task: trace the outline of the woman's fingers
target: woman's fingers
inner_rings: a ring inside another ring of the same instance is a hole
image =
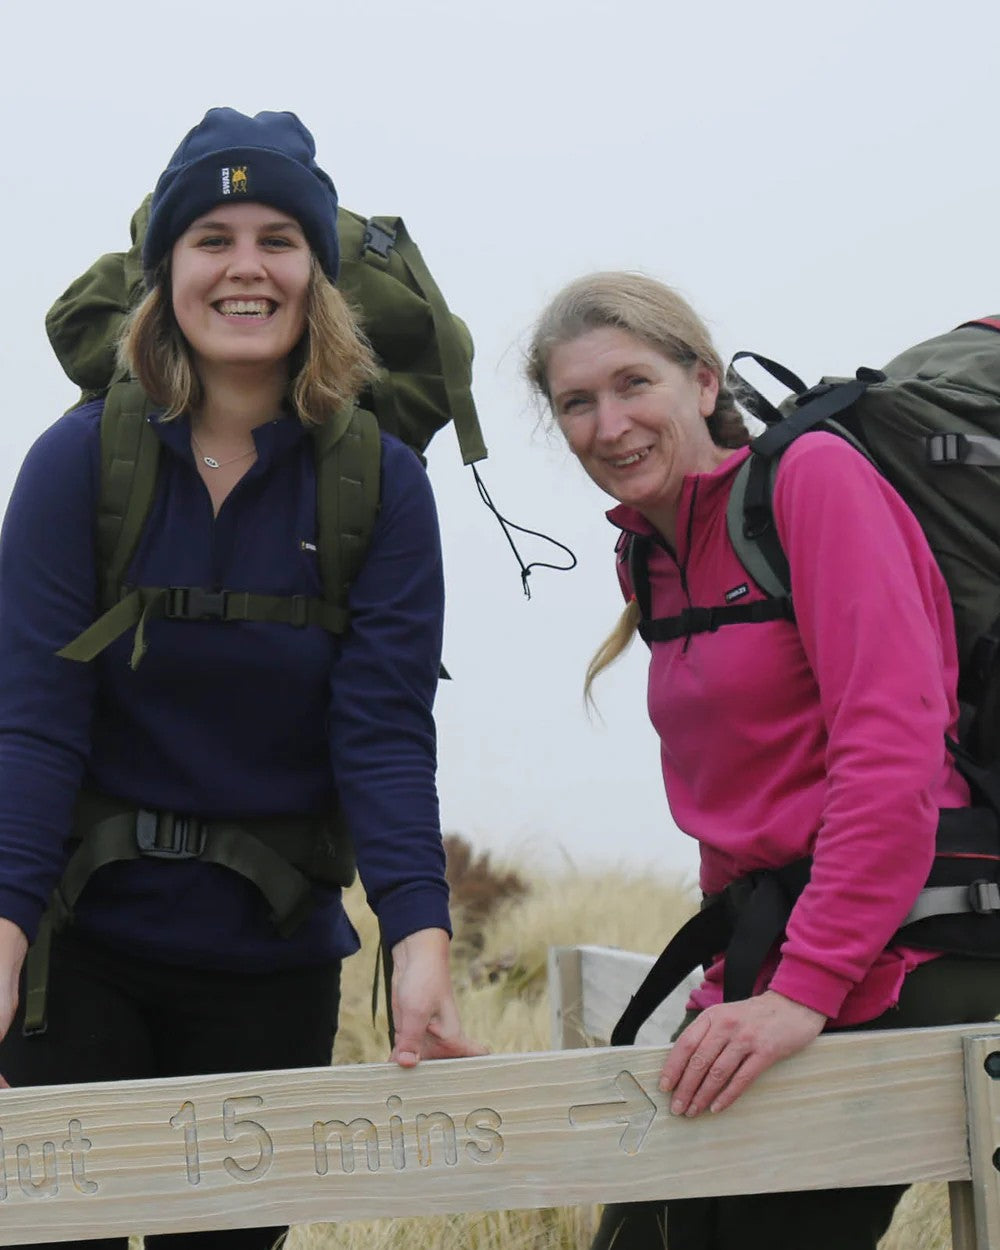
[[[660,1089],[671,1094],[671,1112],[676,1115],[694,1116],[707,1109],[718,1112],[733,1104],[760,1075],[779,1060],[802,1049],[822,1031],[827,1017],[769,990],[757,998],[708,1008],[686,1029],[667,1056],[661,1074]]]
[[[715,1102],[748,1057],[748,1047],[726,1036],[721,1029],[710,1029],[703,1040],[690,1055],[680,1078],[672,1089],[671,1114],[693,1116]]]

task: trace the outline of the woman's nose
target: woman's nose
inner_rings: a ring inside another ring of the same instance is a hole
[[[608,396],[599,398],[597,406],[597,437],[603,441],[611,442],[616,440],[629,429],[630,425],[626,404],[617,396]]]
[[[262,276],[265,271],[262,256],[254,240],[235,240],[229,256],[228,269],[230,276],[246,279]]]

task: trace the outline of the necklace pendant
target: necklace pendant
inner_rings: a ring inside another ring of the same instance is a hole
[[[205,465],[213,469],[218,469],[221,467],[219,460],[207,455],[203,455],[202,458]]]

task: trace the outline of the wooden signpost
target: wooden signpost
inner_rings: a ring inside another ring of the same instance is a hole
[[[737,1105],[718,1117],[673,1118],[657,1085],[664,1047],[598,1048],[428,1063],[408,1072],[389,1064],[2,1091],[0,1095],[0,1244],[480,1210],[564,1206],[591,1202],[943,1179],[956,1185],[959,1246],[981,1250],[1000,1245],[1000,1206],[994,1157],[1000,1162],[1000,1028],[970,1027],[825,1037],[769,1072]]]
[[[965,1109],[963,1039],[981,1031],[966,1028],[825,1038],[777,1068],[726,1115],[688,1120],[671,1117],[657,1083],[663,1047],[611,1048],[429,1063],[409,1072],[387,1065],[5,1091],[0,1097],[0,1244],[101,1236],[494,1209],[927,1179],[968,1180],[971,1174]],[[1000,1143],[995,1108],[980,1089],[979,1150],[989,1161]],[[1000,1033],[980,1045],[1000,1063]]]

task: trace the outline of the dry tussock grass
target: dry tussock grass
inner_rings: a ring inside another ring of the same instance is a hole
[[[692,886],[677,877],[621,871],[585,872],[568,864],[560,873],[534,873],[522,866],[496,865],[487,854],[476,855],[462,838],[448,839],[455,930],[451,957],[464,1026],[497,1053],[542,1050],[550,1047],[545,975],[548,946],[592,943],[657,954],[666,939],[692,912],[697,904]],[[296,1227],[290,1232],[286,1250],[587,1250],[596,1225],[597,1207],[573,1207],[539,1211],[495,1212]],[[358,885],[348,892],[347,906],[364,944],[362,952],[345,964],[340,1028],[335,1047],[335,1063],[369,1062],[387,1057],[384,997],[373,1024],[371,998],[378,930]],[[879,1250],[951,1250],[946,1186],[917,1186],[907,1194]]]

